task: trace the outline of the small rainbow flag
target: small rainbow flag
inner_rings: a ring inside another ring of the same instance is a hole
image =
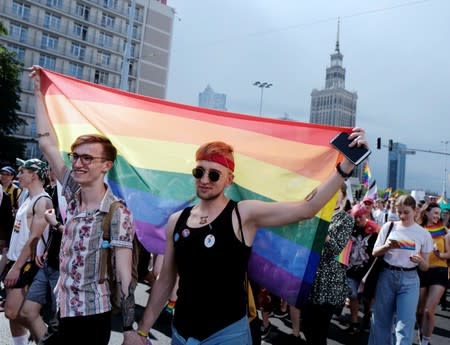
[[[196,200],[194,182],[190,172],[195,165],[194,155],[197,148],[205,142],[220,140],[230,143],[235,149],[235,182],[225,194],[234,200],[255,199],[267,201],[302,200],[330,174],[341,157],[328,143],[340,131],[351,132],[350,128],[334,127],[262,118],[183,105],[130,93],[86,82],[45,70],[41,73],[41,88],[43,100],[49,114],[49,119],[57,135],[60,150],[63,157],[69,152],[71,144],[78,135],[89,133],[100,133],[106,135],[118,149],[119,155],[113,169],[107,176],[108,183],[115,194],[124,199],[134,214],[137,236],[149,252],[163,253],[165,246],[165,226],[170,214],[193,204]],[[249,266],[249,274],[257,283],[286,300],[289,304],[299,306],[306,300],[312,285],[335,202],[335,197],[310,220],[275,228],[260,229],[255,239]]]
[[[386,188],[384,192],[383,199],[385,200],[389,199],[390,195],[391,197],[392,192],[392,188],[391,187],[387,187],[389,188]]]
[[[430,227],[425,226],[424,228],[432,235],[430,236],[434,237],[445,236],[447,233],[447,228],[441,223],[440,223]]]
[[[371,170],[370,170],[368,162],[365,162],[365,163],[362,174],[362,184],[366,187],[368,188],[369,187],[369,183],[372,178]]]
[[[342,264],[346,266],[348,266],[349,262],[349,259],[353,242],[351,239],[350,239],[339,255],[336,256],[335,259]]]

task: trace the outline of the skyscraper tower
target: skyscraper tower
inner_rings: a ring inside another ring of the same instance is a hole
[[[203,92],[199,93],[199,106],[202,107],[213,109],[223,110],[226,111],[226,94],[220,93],[216,93],[209,84],[207,86]]]
[[[314,89],[311,94],[310,122],[313,123],[338,126],[355,127],[357,97],[357,93],[345,90],[345,69],[342,65],[343,59],[343,54],[341,54],[339,44],[339,37],[340,23],[338,19],[336,46],[334,53],[330,55],[331,61],[330,66],[326,70],[326,76],[325,89],[320,90]]]

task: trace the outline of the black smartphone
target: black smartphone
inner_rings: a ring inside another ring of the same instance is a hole
[[[330,144],[343,154],[346,158],[350,160],[353,164],[358,165],[362,162],[371,154],[371,150],[365,147],[349,147],[350,142],[348,139],[350,133],[342,132],[335,137],[330,141]]]

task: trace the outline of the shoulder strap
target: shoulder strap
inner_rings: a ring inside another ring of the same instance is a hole
[[[388,232],[385,239],[384,243],[386,243],[387,239],[388,239],[389,235],[390,234],[392,230],[394,225],[394,221],[391,221],[388,231]]]
[[[240,213],[238,208],[238,204],[239,203],[235,202],[235,209],[237,217],[238,218],[239,228],[242,240],[244,245],[246,245],[244,235],[243,236],[242,223]]]
[[[174,232],[184,223],[186,223],[187,219],[188,219],[190,214],[193,207],[194,206],[189,206],[191,207],[187,207],[181,212],[180,216],[179,216],[174,228]]]
[[[51,201],[52,201],[50,197],[46,194],[43,194],[39,196],[34,202],[32,208],[32,213],[34,217],[35,213],[35,207],[37,202],[42,198],[47,198]]]
[[[104,215],[102,222],[102,233],[103,240],[101,248],[102,251],[101,256],[100,266],[99,273],[100,271],[99,280],[100,284],[105,282],[110,276],[112,268],[111,265],[111,257],[110,252],[111,248],[110,244],[111,232],[111,222],[112,216],[118,207],[119,208],[123,203],[119,200],[117,200],[111,203],[109,211]]]

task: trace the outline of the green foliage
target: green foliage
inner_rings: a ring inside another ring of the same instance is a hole
[[[7,50],[4,46],[0,44],[0,161],[15,161],[15,157],[22,157],[25,146],[24,141],[10,136],[22,125],[26,122],[19,117],[17,111],[20,111],[20,76],[22,64],[15,59],[15,54]],[[6,35],[6,30],[4,25],[0,22],[0,35]]]

